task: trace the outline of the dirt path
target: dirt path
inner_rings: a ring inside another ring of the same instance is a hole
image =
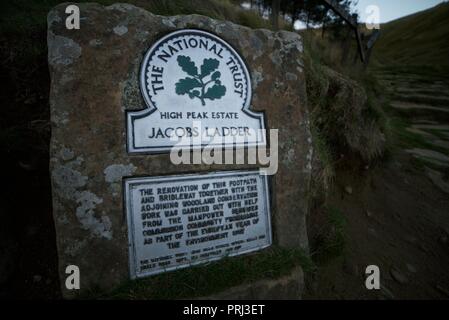
[[[390,91],[392,114],[400,124],[396,128],[400,142],[386,161],[373,168],[346,168],[338,173],[336,185],[328,203],[340,211],[346,221],[345,232],[346,242],[343,253],[319,266],[314,279],[309,286],[309,292],[306,298],[343,299],[449,299],[449,274],[446,269],[449,264],[449,182],[448,176],[449,160],[449,84],[446,80],[410,73],[396,73],[380,69],[378,76]],[[364,287],[365,268],[369,265],[377,265],[380,269],[382,290],[369,291]]]

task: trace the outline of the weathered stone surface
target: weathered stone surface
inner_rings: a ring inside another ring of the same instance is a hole
[[[312,149],[301,55],[302,41],[299,35],[283,31],[275,33],[265,30],[255,30],[198,15],[167,17],[157,16],[129,4],[117,4],[106,7],[96,4],[79,4],[81,15],[81,30],[69,30],[65,28],[65,5],[61,4],[48,13],[48,58],[51,76],[51,91],[50,98],[52,131],[50,164],[52,175],[54,220],[56,227],[62,289],[66,297],[74,293],[65,289],[65,267],[70,264],[79,265],[81,272],[81,289],[85,290],[95,285],[108,289],[129,278],[128,261],[127,228],[123,205],[122,176],[156,175],[216,170],[253,168],[255,165],[173,165],[168,154],[129,156],[126,151],[125,111],[146,108],[139,89],[139,68],[145,52],[158,38],[171,31],[183,28],[199,28],[215,33],[233,45],[246,61],[252,77],[253,93],[251,108],[256,111],[264,111],[267,128],[279,129],[279,170],[271,180],[271,206],[274,243],[284,247],[308,247],[305,218],[307,211],[307,193],[311,170]]]

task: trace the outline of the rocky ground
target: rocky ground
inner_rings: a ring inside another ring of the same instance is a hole
[[[391,97],[389,115],[395,143],[386,159],[372,168],[361,166],[340,168],[329,203],[341,211],[346,221],[345,232],[345,246],[341,255],[319,266],[314,279],[309,286],[309,292],[306,298],[331,299],[362,299],[366,298],[385,299],[440,299],[449,298],[449,275],[446,268],[449,263],[449,178],[448,174],[449,160],[449,83],[447,79],[425,73],[397,72],[387,69],[380,69],[376,73]],[[380,269],[381,290],[367,291],[364,284],[366,265],[377,265]]]

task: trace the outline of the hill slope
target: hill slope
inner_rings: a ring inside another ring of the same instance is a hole
[[[437,66],[440,65],[449,66],[449,3],[443,3],[430,9],[413,14],[393,21],[381,26],[382,35],[375,47],[374,57],[380,62],[390,64],[427,65]]]

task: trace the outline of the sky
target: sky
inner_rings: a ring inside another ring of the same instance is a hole
[[[388,22],[407,15],[430,8],[440,3],[445,2],[442,0],[358,0],[358,4],[356,8],[361,17],[360,21],[366,21],[367,15],[365,12],[366,8],[371,5],[376,5],[379,7],[380,23]]]
[[[383,23],[403,17],[435,6],[440,3],[449,1],[447,0],[358,0],[358,3],[355,9],[360,15],[360,21],[366,22],[370,14],[373,18],[373,11],[366,12],[369,6],[374,5],[378,7],[378,19],[379,23]],[[294,25],[295,29],[304,29],[306,26],[303,21],[296,21]],[[372,20],[367,22],[375,23]]]

